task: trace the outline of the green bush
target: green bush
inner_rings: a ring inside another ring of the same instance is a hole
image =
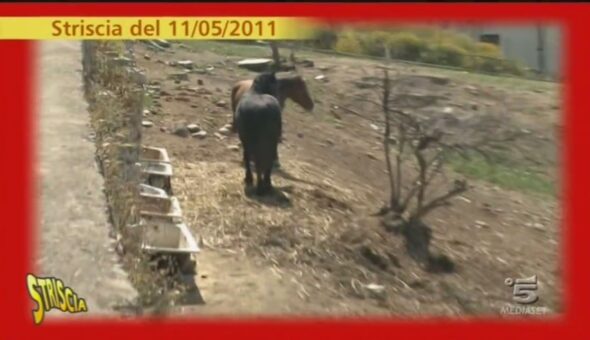
[[[349,31],[339,36],[335,46],[335,50],[339,52],[352,53],[358,54],[362,53],[362,47],[358,35],[353,32]]]
[[[333,30],[325,29],[317,31],[315,39],[312,42],[312,46],[323,49],[333,49],[338,39],[337,33]]]
[[[332,49],[341,52],[382,57],[389,51],[391,58],[464,68],[496,74],[525,75],[527,71],[523,66],[516,62],[505,59],[499,47],[491,43],[477,42],[467,35],[450,30],[445,30],[430,26],[400,26],[386,29],[381,29],[377,27],[369,27],[372,29],[348,29],[338,32],[328,30],[318,33],[317,37],[313,44],[318,47]]]
[[[475,54],[483,56],[499,58],[503,58],[502,52],[498,46],[494,44],[482,42],[477,42],[475,45]]]
[[[390,51],[391,57],[401,59],[415,61],[420,61],[423,56],[428,50],[428,45],[426,41],[418,38],[415,34],[403,32],[391,35],[387,42],[387,47]]]
[[[470,53],[475,52],[476,46],[476,42],[470,37],[464,34],[456,32],[450,31],[440,31],[441,39],[439,40],[440,44],[444,44],[458,47],[465,51],[466,53]]]
[[[424,61],[429,63],[443,65],[459,67],[463,67],[465,64],[466,56],[467,52],[460,47],[446,43],[441,44],[433,46],[424,56]]]
[[[362,48],[363,52],[368,55],[381,57],[385,56],[385,51],[388,40],[390,33],[382,31],[375,31],[366,33],[360,36],[360,41]]]
[[[468,67],[478,71],[495,74],[505,74],[509,75],[522,76],[526,75],[525,67],[514,61],[503,59],[487,57],[475,57],[473,62]]]

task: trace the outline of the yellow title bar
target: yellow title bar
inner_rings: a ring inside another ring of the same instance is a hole
[[[202,39],[255,40],[259,39],[268,40],[302,40],[312,38],[318,23],[306,18],[270,17],[98,17],[0,17],[0,40],[12,39],[21,40],[86,40],[147,39],[177,39],[198,40]]]

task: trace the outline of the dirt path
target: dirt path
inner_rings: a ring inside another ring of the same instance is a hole
[[[92,141],[86,102],[83,97],[81,70],[81,47],[79,42],[43,42],[38,45],[39,92],[39,156],[38,165],[40,202],[39,206],[40,228],[40,248],[37,255],[38,271],[34,272],[40,276],[52,276],[63,280],[64,284],[72,288],[82,297],[86,299],[89,309],[88,315],[116,315],[112,308],[118,304],[123,304],[133,299],[136,293],[127,279],[127,275],[118,264],[112,240],[109,236],[110,225],[107,218],[106,202],[103,192],[103,180],[95,162],[95,147]],[[62,316],[71,314],[52,312],[48,315]]]

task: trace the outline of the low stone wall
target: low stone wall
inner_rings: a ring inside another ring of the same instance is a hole
[[[83,46],[83,72],[85,84],[85,95],[90,107],[91,123],[96,135],[95,139],[97,163],[105,180],[105,193],[113,227],[112,234],[117,240],[117,250],[133,284],[139,293],[138,309],[154,303],[154,298],[162,294],[162,287],[166,287],[165,278],[160,277],[149,268],[149,259],[141,250],[141,235],[134,226],[139,225],[139,184],[141,180],[141,172],[138,166],[141,144],[141,126],[144,96],[143,85],[145,77],[136,69],[132,51],[132,43],[128,42],[84,41]]]
[[[83,71],[85,83],[85,92],[90,108],[92,125],[96,134],[97,160],[105,180],[105,189],[113,225],[120,241],[124,238],[127,226],[138,223],[137,203],[139,194],[138,189],[140,178],[139,169],[136,165],[139,160],[139,153],[141,141],[141,124],[144,94],[141,79],[137,74],[129,44],[121,42],[84,41],[83,46]],[[135,245],[130,242],[124,242],[125,248]]]

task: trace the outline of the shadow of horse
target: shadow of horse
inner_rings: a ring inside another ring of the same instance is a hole
[[[326,188],[326,185],[321,183],[315,182],[310,181],[298,178],[291,174],[283,168],[281,167],[282,168],[275,169],[275,173],[281,177],[281,178],[294,182],[306,184],[318,188]]]
[[[278,187],[272,187],[269,192],[265,195],[261,196],[256,194],[256,187],[252,186],[245,186],[245,193],[247,197],[256,201],[264,205],[283,208],[287,208],[292,207],[292,203],[290,199],[284,192],[292,192],[292,186]]]

